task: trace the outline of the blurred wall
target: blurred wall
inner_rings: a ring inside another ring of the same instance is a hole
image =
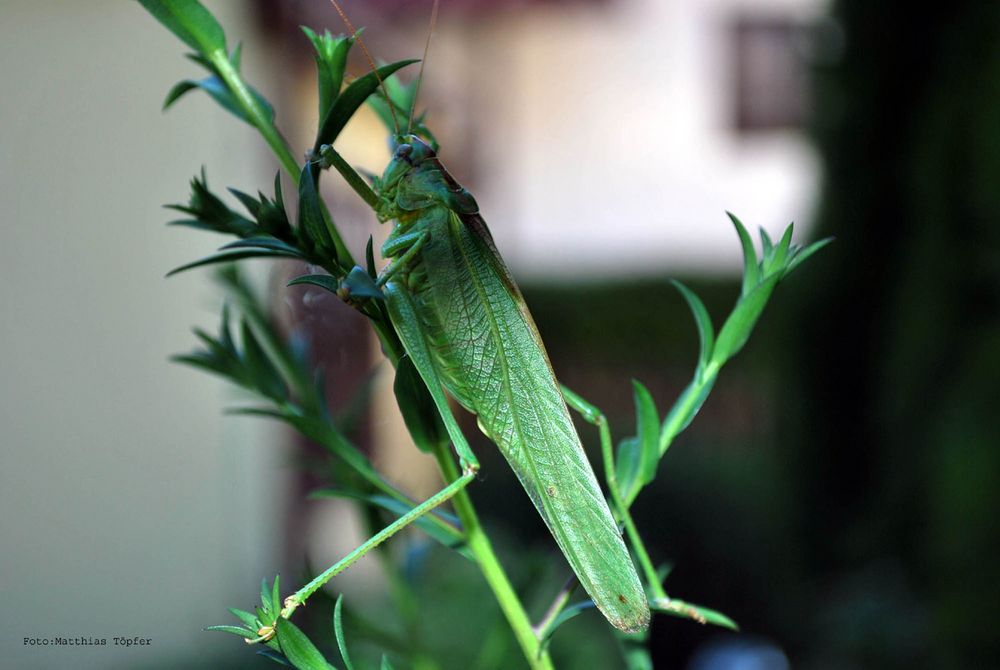
[[[186,49],[133,2],[7,0],[0,8],[0,138],[0,209],[4,217],[0,257],[0,455],[0,582],[5,604],[0,619],[0,665],[21,668],[82,668],[191,667],[200,653],[207,666],[221,667],[220,650],[244,651],[200,630],[211,623],[229,623],[225,606],[250,607],[260,575],[273,573],[276,548],[267,548],[282,495],[281,480],[268,466],[264,425],[219,415],[228,393],[208,376],[167,362],[168,355],[192,349],[191,324],[215,328],[219,298],[204,273],[164,280],[165,271],[212,249],[218,240],[163,226],[172,216],[159,205],[186,199],[188,179],[205,163],[211,181],[248,187],[267,182],[274,173],[255,134],[194,95],[163,116],[159,106],[171,84],[197,71],[180,56]],[[248,22],[238,3],[208,2],[236,40],[246,36]],[[108,647],[28,647],[23,637],[107,637]],[[152,637],[151,648],[114,648],[112,636]],[[254,50],[244,68],[259,74],[261,49]]]

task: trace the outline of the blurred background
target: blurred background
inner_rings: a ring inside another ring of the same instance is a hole
[[[723,210],[776,235],[794,219],[798,244],[833,234],[837,240],[783,283],[746,349],[724,371],[703,412],[664,458],[658,480],[632,508],[656,561],[672,564],[668,593],[725,612],[742,624],[741,636],[658,616],[651,631],[657,668],[995,668],[1000,575],[991,547],[1000,544],[1000,425],[995,410],[1000,361],[1000,3],[955,0],[925,11],[903,2],[791,0],[525,0],[505,2],[443,0],[421,99],[450,171],[473,192],[529,303],[561,380],[604,408],[618,437],[633,430],[629,378],[646,382],[664,412],[694,371],[697,342],[691,315],[666,278],[678,277],[701,294],[718,324],[739,293],[740,246]],[[161,225],[173,217],[159,205],[186,199],[188,181],[204,164],[214,188],[267,189],[277,166],[255,133],[194,94],[161,116],[161,100],[175,81],[196,74],[179,43],[135,3],[7,0],[1,7],[0,192],[5,238],[0,247],[0,512],[3,666],[21,668],[271,667],[234,640],[200,631],[229,617],[225,607],[251,607],[259,578],[281,572],[288,586],[310,567],[330,564],[358,541],[349,507],[302,499],[312,482],[298,467],[309,448],[273,425],[220,413],[238,395],[214,379],[166,361],[193,346],[190,326],[214,327],[222,296],[203,273],[162,280],[165,271],[214,249],[218,240]],[[281,323],[310,340],[331,381],[333,403],[347,403],[359,384],[370,383],[376,405],[357,432],[392,479],[417,495],[435,490],[434,465],[406,443],[373,342],[340,302],[282,285],[299,268],[259,266],[257,282]],[[237,2],[205,2],[244,50],[244,72],[278,109],[278,123],[297,151],[311,145],[316,107],[312,59],[298,25],[344,31],[331,7],[320,0]],[[483,639],[508,645],[494,602],[460,558],[426,549],[415,536],[399,540],[422,584],[430,642],[448,667],[467,667]],[[472,493],[519,588],[540,594],[528,607],[540,612],[565,575],[540,521],[495,449],[477,443],[484,474]],[[431,2],[343,2],[374,55],[387,61],[422,53]],[[552,648],[568,667],[616,667],[614,640],[593,614],[566,624]],[[387,159],[383,128],[368,112],[353,119],[339,146],[350,161],[378,173]],[[334,187],[328,194],[339,223],[357,253],[370,233],[383,236],[354,194]],[[30,646],[24,637],[152,637],[149,648]],[[359,566],[342,580],[349,602],[379,604],[378,570]]]

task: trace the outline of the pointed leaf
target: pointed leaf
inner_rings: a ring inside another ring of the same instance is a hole
[[[254,631],[259,627],[255,616],[249,612],[235,608],[229,608],[229,612],[239,619],[249,628]]]
[[[790,224],[786,229],[781,239],[775,249],[773,258],[769,266],[765,271],[765,275],[778,271],[782,271],[785,264],[789,250],[791,246],[791,240],[794,228],[794,224]]]
[[[307,250],[314,250],[321,255],[337,260],[334,244],[324,218],[316,186],[311,173],[311,167],[308,163],[304,168],[299,184],[299,198],[298,229],[299,235],[305,238]]]
[[[773,252],[773,243],[769,234],[763,227],[759,227],[759,231],[762,243],[762,257],[766,262],[771,256]]]
[[[228,633],[236,635],[246,639],[251,639],[256,637],[256,632],[257,631],[241,627],[229,625],[216,625],[212,626],[208,626],[203,630],[216,632],[215,631]]]
[[[215,75],[199,80],[184,80],[175,85],[169,92],[163,104],[163,110],[167,109],[188,92],[199,89],[205,92],[227,111],[248,124],[255,125],[241,104],[229,89],[223,80]],[[254,88],[247,86],[259,106],[265,113],[267,120],[274,121],[274,108],[267,99]]]
[[[717,375],[714,375],[706,381],[697,377],[687,386],[664,419],[659,446],[661,458],[672,443],[674,438],[689,426],[703,405],[714,385]]]
[[[712,357],[711,363],[720,367],[733,356],[740,351],[747,341],[781,277],[780,273],[771,276],[759,284],[748,294],[740,298],[721,329],[717,338]]]
[[[280,576],[276,575],[272,585],[271,594],[271,602],[272,610],[280,613],[283,605],[280,596],[280,588],[279,586]]]
[[[782,277],[785,277],[806,260],[815,253],[835,240],[833,237],[828,237],[811,244],[803,249],[797,250],[790,259]]]
[[[350,658],[347,649],[342,623],[342,614],[343,596],[341,593],[337,598],[334,611],[333,622],[336,640],[343,661],[347,670],[355,670]]]
[[[634,401],[636,408],[637,439],[639,444],[639,470],[638,474],[640,483],[644,485],[649,483],[655,479],[659,458],[658,446],[660,429],[660,421],[654,400],[646,387],[637,380],[633,380]]]
[[[244,352],[243,358],[248,372],[257,390],[267,397],[279,402],[285,400],[288,394],[284,383],[277,369],[262,348],[247,321],[242,323],[242,337]],[[262,591],[262,596],[266,605],[269,593],[269,589],[266,593]],[[266,586],[266,581],[262,586]]]
[[[184,42],[201,53],[206,54],[218,50],[226,51],[225,37],[223,29],[209,11],[196,0],[139,0],[140,4],[160,22]]]
[[[439,414],[427,388],[408,355],[404,355],[398,362],[393,388],[405,424],[416,446],[423,451],[430,452],[438,445],[448,440],[447,433]]]
[[[267,236],[257,236],[236,241],[223,246],[219,250],[224,250],[244,248],[250,248],[265,249],[282,252],[294,257],[305,258],[300,250],[293,246],[283,241],[273,237]]]
[[[593,601],[589,600],[585,600],[567,607],[563,609],[542,634],[540,641],[542,645],[547,645],[555,632],[560,626],[584,612],[596,607]]]
[[[219,197],[212,193],[209,188],[204,170],[190,181],[191,194],[187,205],[167,205],[166,207],[195,217],[196,221],[185,220],[172,222],[172,225],[185,225],[236,235],[240,237],[248,237],[254,233],[256,226],[254,222],[241,216],[229,208]]]
[[[329,670],[330,666],[326,660],[316,647],[302,631],[290,621],[279,617],[276,623],[277,638],[282,652],[297,670]]]
[[[395,670],[389,661],[387,656],[384,653],[381,660],[380,670]]]
[[[670,281],[684,297],[694,317],[699,335],[699,356],[698,361],[699,369],[703,369],[707,364],[711,356],[714,345],[714,334],[711,319],[703,303],[697,295],[676,279]]]
[[[617,447],[615,463],[615,473],[619,489],[626,505],[636,497],[641,489],[640,479],[641,446],[638,437],[631,437],[621,440]]]
[[[339,95],[322,122],[313,149],[318,153],[321,146],[325,144],[332,145],[347,122],[366,99],[380,87],[379,79],[384,80],[401,68],[419,61],[413,59],[394,62],[376,69],[378,74],[371,72],[355,80]]]
[[[319,118],[323,119],[328,114],[333,103],[339,94],[343,79],[348,53],[354,42],[354,38],[341,35],[334,38],[327,30],[323,35],[319,35],[303,25],[302,29],[314,47],[314,55],[317,67],[317,78],[319,97]]]
[[[744,269],[741,295],[746,295],[759,282],[759,271],[758,260],[754,249],[752,240],[741,221],[732,213],[726,212],[734,225],[740,238],[743,251],[744,261]]]
[[[323,274],[311,274],[297,277],[288,282],[287,286],[302,285],[314,285],[325,289],[339,297],[338,291],[340,290],[340,281],[336,278],[332,276]]]
[[[650,600],[650,606],[653,611],[660,612],[674,616],[690,619],[702,624],[711,624],[739,632],[739,626],[729,617],[715,610],[691,604],[677,599],[670,598],[665,601],[661,599],[654,599]]]
[[[249,249],[216,253],[217,254],[183,265],[172,270],[166,275],[168,277],[195,268],[213,264],[230,262],[250,258],[279,258],[298,257],[298,254],[294,255],[282,252],[276,252],[271,250],[257,249]]]
[[[261,578],[260,591],[261,602],[263,610],[269,614],[271,614],[279,610],[272,609],[271,590],[267,582],[266,578]]]
[[[369,275],[373,280],[377,278],[377,269],[375,263],[373,248],[373,238],[370,234],[366,247],[365,255],[366,263],[366,268]]]

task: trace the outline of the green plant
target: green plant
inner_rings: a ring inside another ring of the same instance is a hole
[[[335,487],[322,493],[353,499],[368,510],[380,510],[396,518],[379,530],[377,515],[369,514],[371,538],[286,599],[280,599],[278,579],[262,585],[261,606],[256,611],[231,610],[241,626],[216,626],[211,629],[233,633],[266,649],[263,654],[302,669],[332,667],[305,633],[289,619],[298,607],[357,559],[381,546],[393,534],[413,523],[435,540],[471,560],[489,586],[530,667],[554,667],[547,645],[561,625],[597,603],[621,630],[616,632],[629,667],[642,668],[651,665],[644,648],[646,607],[664,613],[735,629],[724,614],[668,597],[663,582],[666,572],[655,567],[629,511],[642,489],[653,481],[660,461],[676,436],[690,424],[710,392],[724,363],[741,350],[778,283],[828,240],[802,248],[791,243],[792,226],[775,245],[762,230],[762,254],[759,258],[741,221],[730,215],[744,248],[744,277],[740,298],[717,334],[699,297],[675,282],[693,312],[700,336],[700,352],[694,378],[663,420],[648,390],[635,380],[636,433],[615,446],[605,416],[573,391],[563,388],[561,396],[548,368],[548,380],[534,381],[507,394],[555,397],[544,423],[561,422],[576,436],[562,400],[598,429],[610,506],[595,488],[581,495],[578,481],[517,456],[533,446],[530,435],[516,433],[511,443],[501,436],[509,429],[500,417],[539,410],[514,401],[489,415],[482,401],[487,391],[470,381],[484,376],[489,384],[510,384],[487,373],[482,359],[470,368],[451,364],[457,359],[475,358],[460,348],[461,338],[449,334],[471,325],[443,319],[415,298],[424,280],[411,264],[420,252],[421,270],[441,268],[447,255],[433,256],[430,230],[450,231],[460,253],[474,256],[463,271],[492,294],[502,293],[507,312],[498,308],[489,318],[504,325],[493,329],[489,359],[507,363],[505,349],[527,351],[525,369],[541,370],[532,380],[546,377],[547,359],[528,316],[526,330],[513,332],[511,325],[527,312],[470,194],[459,186],[435,158],[435,141],[421,117],[412,119],[416,85],[402,86],[393,76],[399,70],[416,61],[387,64],[345,85],[343,80],[347,55],[357,38],[304,31],[312,43],[318,68],[320,126],[309,159],[300,166],[275,125],[272,106],[240,74],[240,48],[229,51],[223,29],[196,0],[139,0],[162,23],[196,51],[190,57],[210,75],[199,81],[181,81],[167,96],[167,107],[189,91],[204,90],[225,109],[258,129],[297,187],[298,217],[293,226],[287,215],[278,175],[272,196],[230,190],[247,212],[239,214],[210,190],[204,172],[192,181],[190,202],[172,207],[189,217],[174,223],[229,234],[239,239],[173,272],[224,263],[219,274],[239,312],[239,338],[233,337],[230,311],[224,310],[218,335],[195,331],[204,347],[177,360],[223,376],[259,396],[267,404],[235,411],[284,421],[328,450]],[[315,284],[332,292],[369,319],[386,357],[397,371],[393,390],[415,445],[437,458],[446,487],[419,505],[381,476],[326,408],[322,383],[318,383],[305,355],[283,341],[232,263],[248,258],[298,258],[326,271],[291,282]],[[479,415],[485,433],[491,435],[511,462],[592,597],[570,605],[578,580],[570,579],[535,625],[532,623],[481,524],[466,490],[479,467],[445,400],[443,388]],[[363,266],[356,263],[318,191],[323,167],[334,167],[382,220],[398,220],[382,254],[394,262],[378,273],[370,238]],[[369,100],[395,135],[396,156],[373,190],[332,147],[350,117]],[[642,588],[626,551],[588,553],[587,545],[574,544],[562,524],[577,525],[589,534],[607,533],[611,543],[621,545],[614,523],[622,524],[642,577]],[[398,607],[412,621],[416,618],[413,589],[386,552],[380,552]],[[578,443],[545,442],[546,452],[578,460],[579,469],[590,471]],[[345,643],[342,600],[335,607],[334,634],[345,667],[353,668]],[[402,649],[401,655],[416,666],[432,663],[418,648]],[[397,114],[411,116],[411,131],[403,134],[396,125]],[[552,506],[545,497],[566,496],[573,504]],[[435,508],[450,500],[457,520]],[[399,186],[401,174],[414,175],[408,191]],[[447,447],[453,444],[461,459],[461,473]],[[647,594],[626,598],[633,582]],[[456,268],[442,274],[457,283]],[[450,360],[441,351],[460,351]]]

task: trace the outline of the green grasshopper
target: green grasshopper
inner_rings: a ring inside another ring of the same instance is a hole
[[[389,262],[375,282],[383,294],[394,329],[430,393],[460,459],[463,476],[357,549],[361,554],[428,510],[444,502],[473,479],[480,466],[453,415],[445,392],[478,418],[479,427],[500,449],[539,512],[585,590],[610,623],[628,633],[646,628],[650,617],[646,596],[619,530],[585,454],[536,327],[522,295],[498,251],[474,197],[451,176],[430,145],[415,134],[395,131],[392,157],[381,177],[373,180],[379,222],[394,221],[394,228],[380,251]],[[349,565],[348,557],[288,599],[283,615],[287,616],[324,582]],[[319,161],[327,168],[338,157],[331,147],[321,147]],[[355,32],[342,13],[349,30]]]

